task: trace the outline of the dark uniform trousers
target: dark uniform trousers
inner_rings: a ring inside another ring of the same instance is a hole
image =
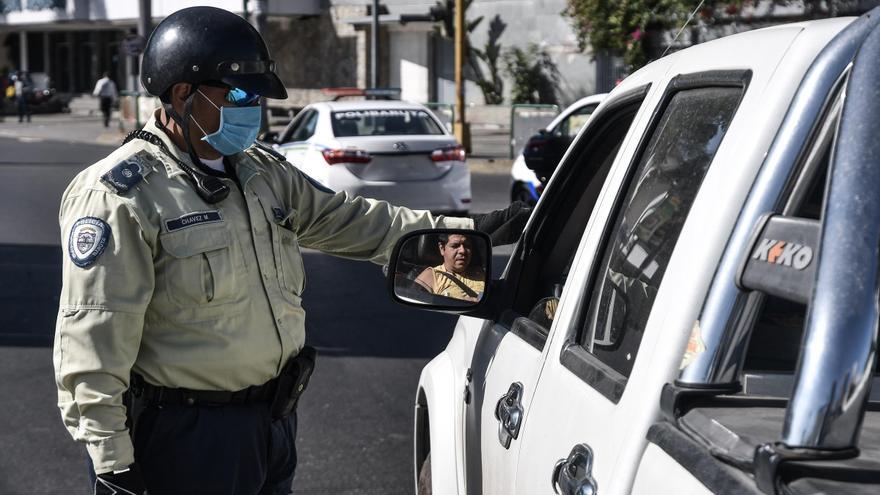
[[[296,429],[296,414],[272,421],[267,403],[212,406],[147,405],[138,416],[133,429],[135,459],[140,466],[150,495],[202,494],[221,495],[277,495],[290,493],[297,460],[295,445]]]

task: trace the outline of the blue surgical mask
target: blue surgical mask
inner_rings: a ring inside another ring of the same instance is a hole
[[[218,107],[206,96],[200,90],[196,90],[220,112],[220,125],[216,132],[207,134],[198,122],[192,119],[205,135],[202,140],[206,142],[222,155],[227,156],[236,154],[250,147],[255,141],[261,125],[262,110],[260,106],[230,107],[226,106]]]

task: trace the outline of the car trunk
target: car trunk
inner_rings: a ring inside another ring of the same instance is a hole
[[[346,138],[338,139],[342,148],[354,147],[365,151],[372,156],[372,160],[365,164],[346,164],[347,169],[360,179],[372,181],[408,181],[437,179],[446,174],[455,162],[433,162],[429,156],[436,149],[456,145],[454,138],[444,135],[430,136],[422,135],[414,136],[400,135],[398,136],[377,136]]]

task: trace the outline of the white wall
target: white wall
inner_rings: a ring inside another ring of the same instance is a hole
[[[389,80],[392,87],[401,87],[401,96],[403,100],[423,103],[429,101],[429,67],[430,63],[429,46],[429,33],[414,31],[391,31],[389,49]]]

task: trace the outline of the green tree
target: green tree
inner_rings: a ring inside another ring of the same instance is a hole
[[[688,15],[686,11],[689,3],[683,0],[633,0],[618,2],[612,2],[605,0],[568,0],[565,12],[571,19],[582,51],[589,45],[595,51],[608,51],[615,55],[622,56],[628,67],[635,69],[645,64],[648,59],[645,48],[645,33],[650,30],[659,31],[684,22]]]
[[[557,67],[548,53],[532,42],[525,50],[515,47],[508,49],[503,56],[506,74],[512,79],[511,99],[513,103],[550,104],[557,104],[556,89],[559,83],[560,75]]]
[[[691,23],[693,29],[731,23],[754,24],[795,21],[843,14],[843,0],[706,0],[701,3],[697,0],[633,0],[619,1],[597,0],[567,0],[567,7],[563,13],[571,19],[581,49],[591,46],[594,51],[607,51],[614,55],[621,56],[631,71],[637,69],[662,53],[660,38],[665,30],[680,29],[699,5],[698,10]],[[778,5],[796,5],[803,6],[802,13],[786,18],[774,17],[773,8]],[[761,16],[755,15],[756,10],[748,9],[760,3],[772,8],[761,10]]]

